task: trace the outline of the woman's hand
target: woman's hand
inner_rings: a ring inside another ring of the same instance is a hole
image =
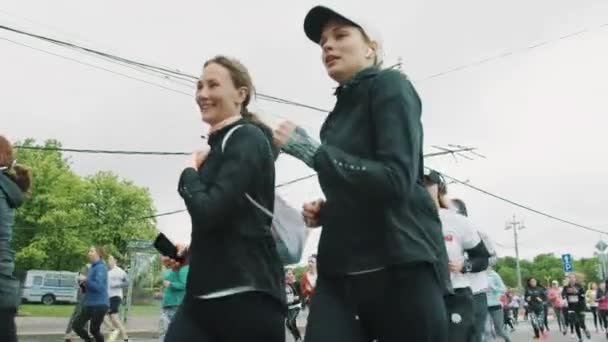
[[[464,263],[461,261],[454,261],[450,260],[448,264],[450,272],[455,273],[460,273],[462,270],[464,266]]]
[[[206,147],[201,150],[200,150],[193,152],[187,162],[187,167],[191,167],[197,170],[198,170],[206,159],[210,151],[210,147],[208,146],[204,146]]]
[[[178,260],[165,256],[161,256],[161,263],[166,267],[173,270],[177,270],[183,266],[185,265],[186,253],[187,255],[188,250],[188,246],[181,244],[176,244],[177,252],[178,256],[184,258],[180,260]]]
[[[282,148],[289,140],[293,134],[297,127],[297,125],[290,121],[285,121],[280,124],[277,127],[273,132],[273,139],[274,143],[278,148]]]

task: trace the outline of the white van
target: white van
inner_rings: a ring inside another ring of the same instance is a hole
[[[49,305],[59,302],[76,303],[78,290],[77,276],[78,274],[74,272],[60,271],[31,270],[27,272],[25,281],[23,285],[22,298],[22,302],[40,302],[44,304]]]

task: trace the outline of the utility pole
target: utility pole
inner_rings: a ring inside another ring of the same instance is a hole
[[[514,242],[516,258],[516,264],[517,280],[518,288],[521,289],[522,287],[522,278],[521,273],[519,253],[518,242],[518,230],[525,229],[523,222],[516,219],[514,214],[513,217],[510,221],[507,221],[506,225],[505,230],[513,229],[514,238]]]
[[[597,250],[598,258],[600,262],[598,275],[601,281],[602,281],[606,280],[607,276],[607,254],[606,250],[608,249],[608,244],[606,244],[603,240],[601,236],[600,235],[600,239],[598,242],[595,246],[596,250]]]

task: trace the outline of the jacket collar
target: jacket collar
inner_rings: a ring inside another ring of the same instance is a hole
[[[8,177],[4,172],[0,172],[0,190],[6,194],[9,204],[11,208],[17,208],[21,206],[25,198],[24,194],[15,182]]]
[[[376,66],[372,66],[362,70],[357,73],[349,80],[345,82],[335,89],[334,95],[340,96],[345,90],[358,84],[364,80],[371,78],[375,76],[379,73],[381,69]]]
[[[232,128],[238,125],[241,125],[247,123],[247,119],[241,118],[238,120],[227,124],[220,128],[215,130],[209,134],[208,142],[210,146],[220,139]]]

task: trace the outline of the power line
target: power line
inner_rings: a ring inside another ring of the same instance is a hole
[[[14,146],[15,149],[29,150],[48,151],[69,152],[76,153],[99,154],[129,155],[166,156],[180,156],[189,155],[192,153],[182,152],[173,152],[151,151],[134,151],[112,150],[79,149],[52,147],[25,146],[19,146]]]
[[[505,52],[476,61],[461,65],[444,71],[430,75],[412,82],[418,84],[450,74],[472,68],[498,60],[520,53],[522,53],[545,46],[549,44],[568,39],[603,28],[608,26],[608,23],[601,25],[594,29],[583,29],[549,40],[544,41],[539,43],[535,43],[531,45],[517,49]]]
[[[104,221],[96,223],[67,226],[47,227],[42,229],[72,229],[88,227],[96,226],[100,225],[117,224],[122,224],[126,222],[147,220],[150,219],[154,219],[160,217],[168,216],[173,215],[187,211],[186,209],[180,209],[182,210],[177,210],[158,214],[145,216],[141,217],[128,219],[119,221]],[[30,230],[39,229],[42,227],[15,227],[12,229],[25,230]]]
[[[28,32],[3,25],[0,25],[0,29],[23,35],[58,45],[82,51],[91,54],[105,58],[108,58],[122,63],[131,65],[161,74],[165,77],[181,77],[182,80],[189,80],[194,83],[198,80],[197,76],[184,73],[183,72],[153,65],[118,56],[64,41]],[[263,100],[278,103],[300,107],[325,113],[329,112],[328,110],[290,100],[277,97],[261,93],[257,93],[257,97]],[[43,49],[36,49],[40,51]],[[187,95],[192,96],[192,94]],[[22,45],[26,44],[18,44]]]
[[[318,173],[314,173],[309,175],[294,179],[295,180],[288,181],[277,185],[276,188],[279,188],[291,185],[292,184],[297,183],[304,180],[312,178],[318,175],[316,174]]]
[[[516,202],[495,194],[480,188],[473,185],[468,182],[465,182],[450,176],[442,172],[440,173],[446,178],[477,191],[505,202],[517,207],[554,220],[576,227],[590,231],[602,234],[608,234],[608,232],[606,231],[583,225],[557,217],[553,215],[544,212]]]
[[[117,75],[140,82],[160,88],[176,93],[178,93],[192,98],[193,94],[178,90],[145,80],[119,72],[99,66],[58,54],[42,49],[38,48],[22,43],[4,37],[0,37],[0,39],[14,44],[41,52],[47,54],[64,59],[83,65],[93,68],[111,73]]]

